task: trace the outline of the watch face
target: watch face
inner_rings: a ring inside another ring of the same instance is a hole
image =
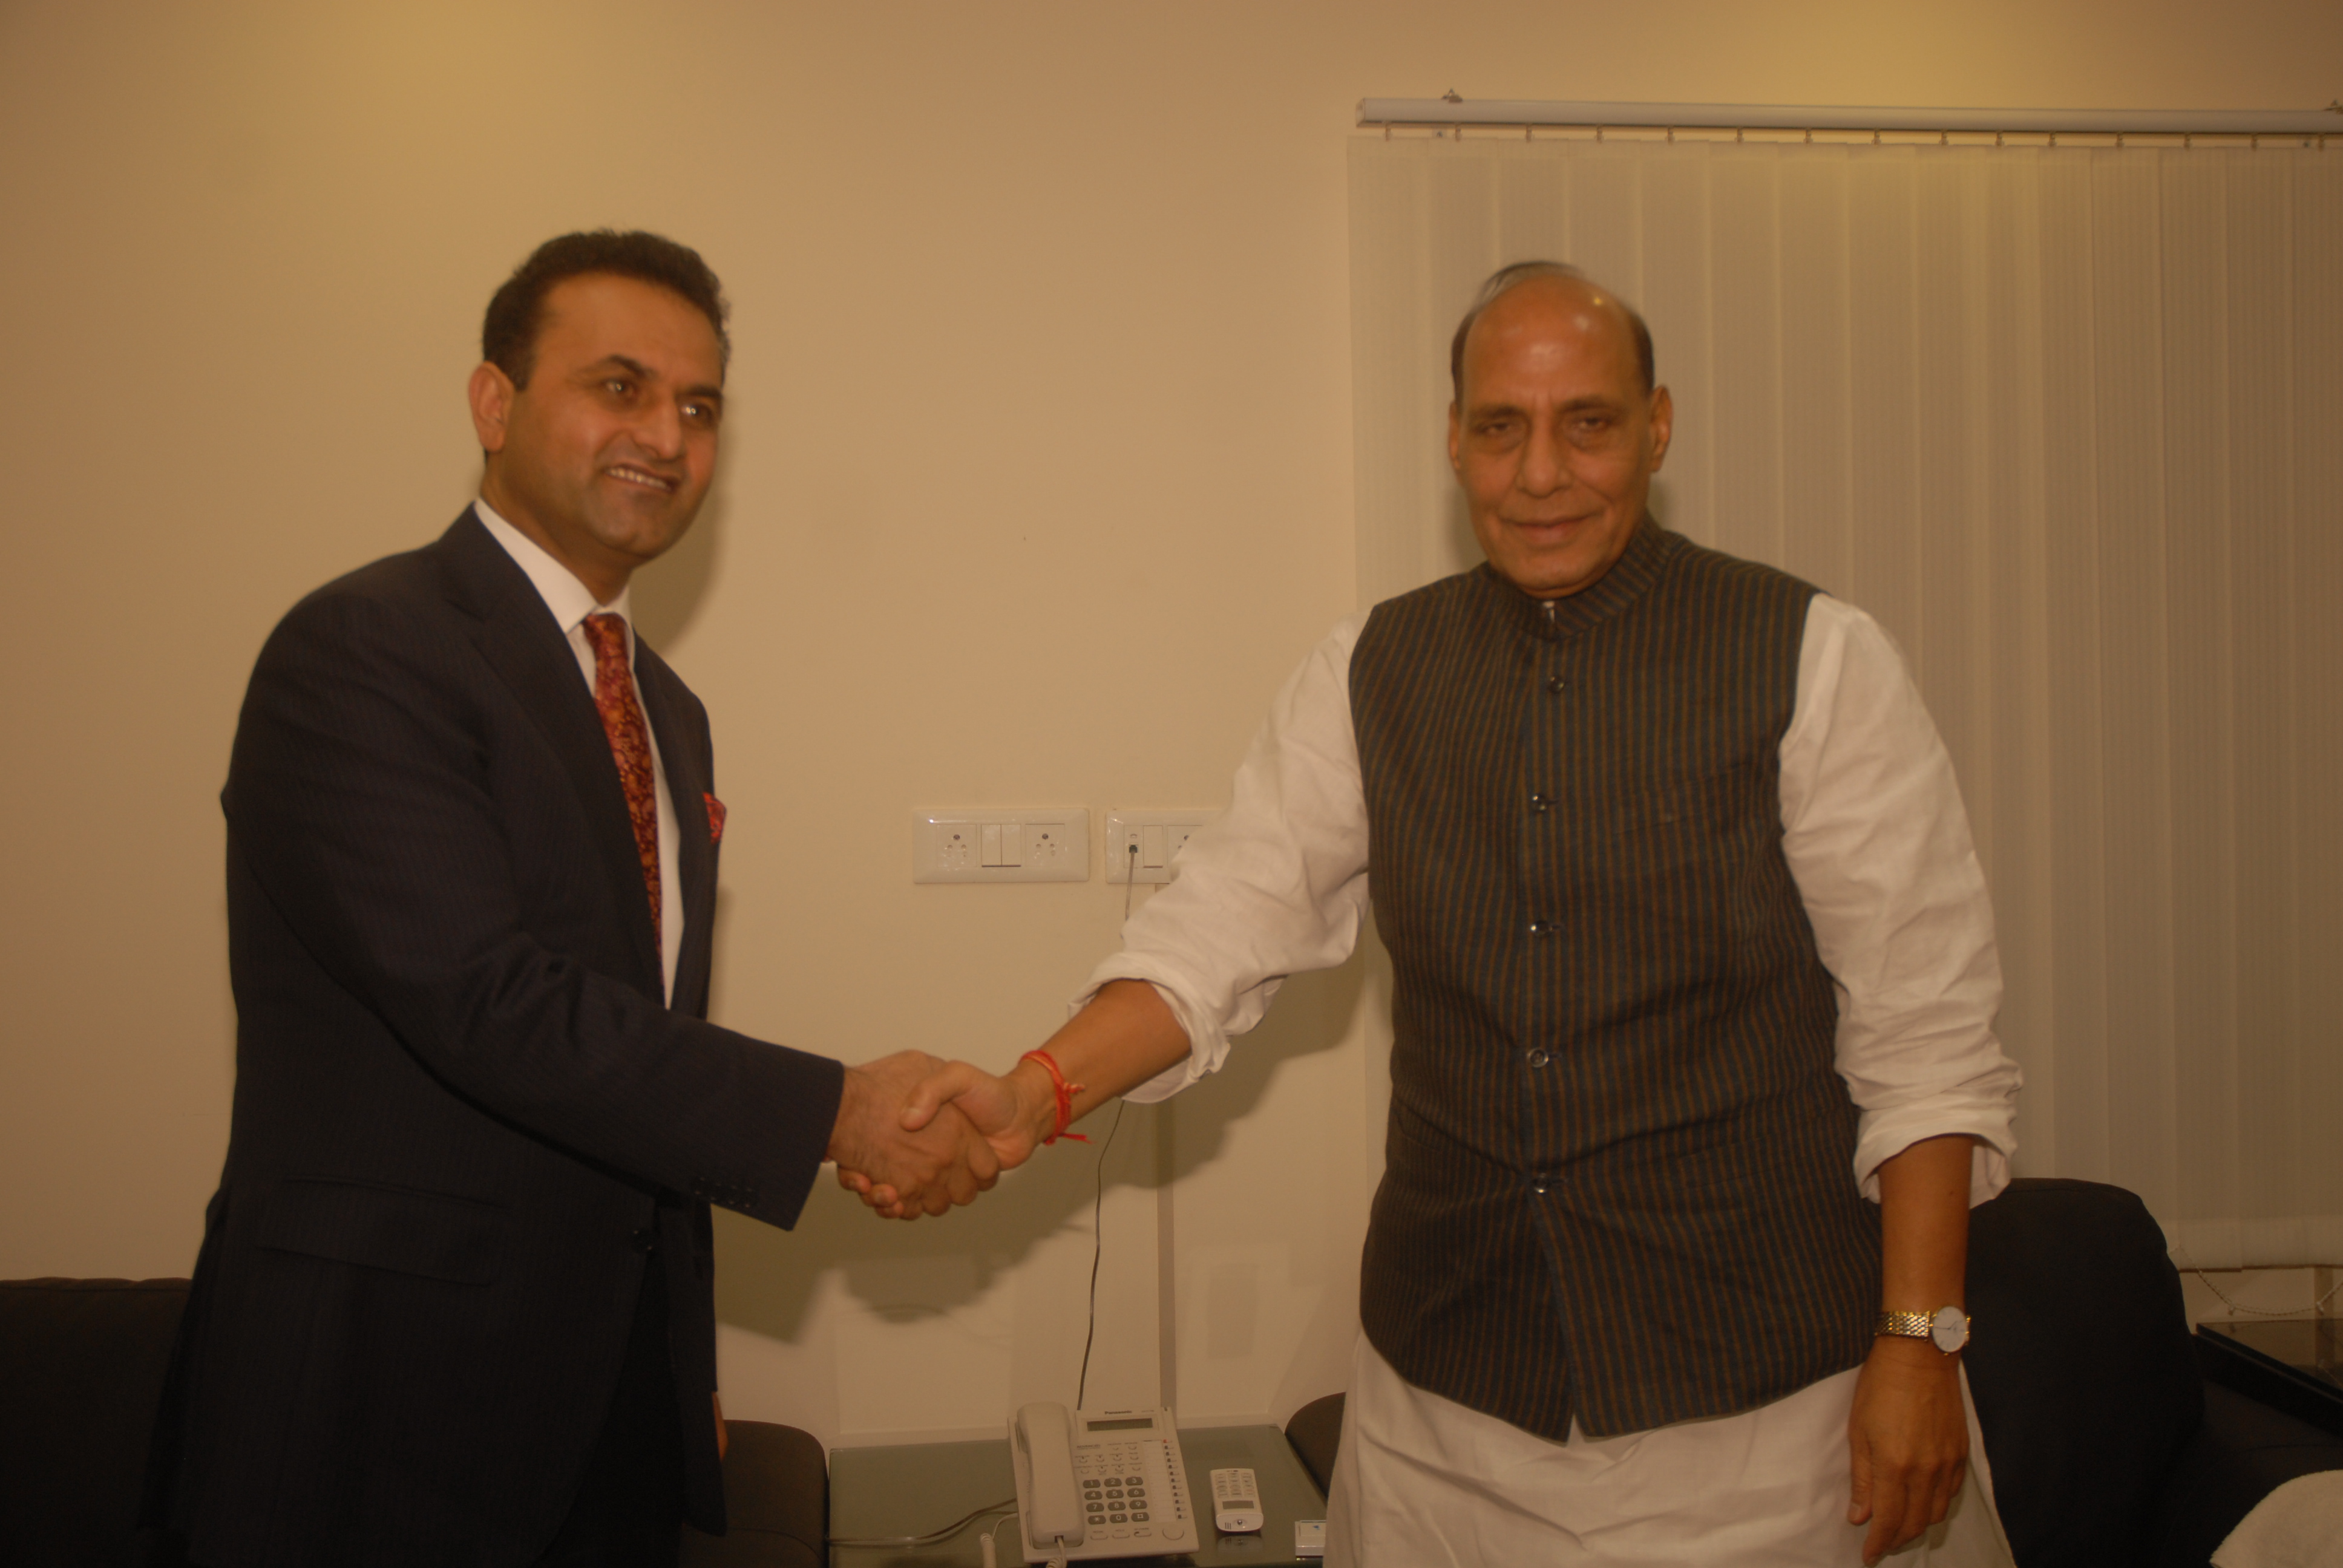
[[[1946,1305],[1934,1315],[1930,1338],[1938,1349],[1947,1354],[1959,1351],[1966,1342],[1969,1332],[1969,1319],[1957,1308]]]

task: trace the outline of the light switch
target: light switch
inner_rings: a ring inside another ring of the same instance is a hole
[[[1001,858],[997,864],[1004,868],[1021,867],[1023,863],[1024,826],[1021,823],[1006,822],[1000,826]]]
[[[999,823],[986,823],[981,827],[982,865],[988,868],[998,868],[1003,864],[1001,857],[1001,829]]]
[[[1143,869],[1162,869],[1167,865],[1166,849],[1167,832],[1164,825],[1148,824],[1141,828],[1141,851],[1139,863]]]

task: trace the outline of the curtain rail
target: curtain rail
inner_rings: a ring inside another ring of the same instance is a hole
[[[1431,99],[1367,98],[1358,104],[1359,126],[1616,127],[2046,134],[2261,136],[2324,136],[2343,134],[2343,100],[2320,110],[2106,110],[1872,107],[1460,99],[1453,95]]]

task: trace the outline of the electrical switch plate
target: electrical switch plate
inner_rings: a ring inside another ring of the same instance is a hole
[[[1087,809],[973,809],[912,811],[914,883],[980,882],[1086,881],[1089,878],[1089,812]]]
[[[1111,810],[1107,817],[1105,854],[1107,883],[1167,883],[1172,879],[1175,865],[1190,837],[1218,812],[1205,808],[1166,810]],[[1135,845],[1139,851],[1135,860],[1131,851]]]

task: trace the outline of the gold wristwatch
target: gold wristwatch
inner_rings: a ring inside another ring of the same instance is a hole
[[[1958,1307],[1947,1305],[1933,1312],[1883,1311],[1876,1321],[1875,1335],[1930,1340],[1945,1355],[1957,1352],[1968,1342],[1973,1321]]]

